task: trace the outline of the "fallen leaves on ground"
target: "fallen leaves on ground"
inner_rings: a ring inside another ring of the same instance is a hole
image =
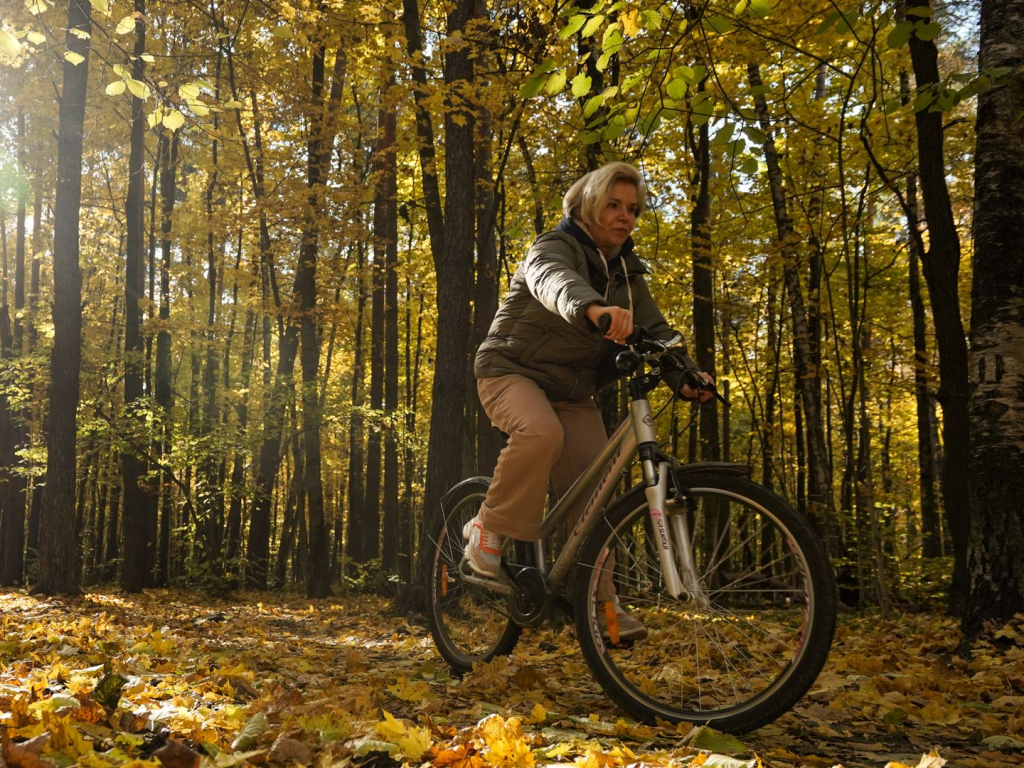
[[[849,618],[840,625],[830,662],[809,695],[794,710],[770,725],[738,739],[701,727],[637,724],[614,707],[594,682],[575,645],[571,626],[527,631],[514,654],[480,666],[462,679],[453,676],[435,653],[428,632],[417,622],[389,615],[386,601],[358,595],[314,602],[280,595],[242,593],[232,602],[207,600],[184,592],[156,591],[140,596],[96,594],[73,600],[36,598],[13,592],[0,594],[0,766],[11,768],[230,768],[234,766],[365,766],[430,765],[440,768],[527,768],[560,763],[582,768],[660,765],[693,768],[830,767],[859,768],[997,768],[1024,764],[1024,617],[994,632],[969,661],[953,655],[959,637],[953,621],[927,614]]]

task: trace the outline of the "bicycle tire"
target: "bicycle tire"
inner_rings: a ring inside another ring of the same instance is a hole
[[[685,474],[680,496],[669,505],[668,514],[688,514],[696,569],[707,590],[705,602],[672,600],[662,586],[663,577],[653,542],[648,506],[642,488],[635,488],[617,501],[580,549],[573,592],[577,634],[584,657],[598,682],[612,700],[638,720],[706,723],[719,730],[738,734],[758,728],[785,713],[810,689],[826,661],[832,643],[837,607],[835,579],[824,548],[808,522],[777,495],[745,478],[707,473]],[[644,623],[650,635],[634,643],[614,645],[602,637],[600,613],[607,615],[607,586],[610,577],[623,610]]]
[[[490,478],[476,477],[461,482],[449,491],[442,502],[440,513],[435,515],[424,534],[423,556],[429,559],[426,571],[427,621],[437,650],[453,669],[460,673],[470,671],[474,663],[491,661],[494,657],[509,654],[516,645],[523,629],[510,618],[506,597],[481,587],[459,580],[458,571],[464,552],[463,525],[477,513],[489,486]],[[526,556],[525,547],[516,542],[514,546],[506,547],[505,556],[523,562]]]

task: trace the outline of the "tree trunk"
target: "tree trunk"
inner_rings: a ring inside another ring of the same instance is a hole
[[[387,223],[394,205],[387,199],[392,192],[389,186],[388,148],[393,146],[393,136],[387,136],[393,127],[387,108],[382,108],[378,116],[377,139],[375,150],[375,163],[377,174],[373,219],[373,263],[371,271],[370,386],[370,408],[374,416],[370,419],[366,453],[365,492],[363,511],[359,529],[363,563],[380,557],[381,523],[382,450],[383,426],[380,416],[384,407],[385,275],[388,240]]]
[[[381,233],[384,238],[384,411],[387,422],[384,437],[384,470],[382,559],[385,572],[392,575],[399,571],[399,538],[397,533],[401,524],[399,518],[399,472],[397,432],[398,428],[399,366],[398,302],[397,279],[398,245],[397,163],[395,144],[398,120],[392,107],[380,115],[383,123],[381,170],[382,174],[379,201],[385,204]]]
[[[426,69],[423,62],[425,56],[421,39],[421,19],[417,0],[403,0],[403,22],[406,35],[407,53],[412,64],[411,69],[414,86],[413,91],[419,156],[425,207],[431,251],[435,266],[444,259],[445,226],[436,168],[435,143],[429,101],[429,90]],[[460,5],[466,5],[467,0],[460,0]]]
[[[471,357],[486,336],[498,307],[499,294],[497,252],[495,240],[495,226],[496,202],[491,166],[493,160],[491,146],[493,136],[489,111],[482,105],[478,111],[479,125],[475,159],[476,195],[477,259],[474,293],[473,331],[467,352]],[[493,427],[478,398],[474,396],[475,378],[471,375],[470,407],[476,427],[476,474],[490,476],[493,472],[504,441],[499,431]]]
[[[366,283],[363,273],[365,265],[365,245],[361,242],[356,245],[357,260],[355,273],[357,282],[357,305],[351,392],[351,412],[349,424],[349,461],[348,486],[349,490],[348,521],[345,552],[348,558],[359,564],[367,560],[363,538],[363,524],[365,497],[364,449],[363,442],[365,421],[363,407],[365,402],[364,381],[365,374],[364,325],[366,298]]]
[[[145,377],[145,345],[142,333],[140,299],[145,297],[144,282],[145,273],[144,212],[145,154],[146,119],[143,109],[143,100],[133,96],[131,100],[131,115],[129,173],[126,207],[126,240],[124,374],[125,417],[129,426],[128,446],[122,453],[122,478],[125,501],[123,525],[124,541],[124,560],[122,572],[122,587],[128,594],[141,592],[147,581],[148,566],[152,561],[152,542],[148,541],[146,518],[150,505],[148,483],[143,484],[142,478],[147,471],[147,463],[141,454],[141,442],[146,434],[143,381]],[[145,51],[145,0],[135,0],[136,21],[135,26],[136,39],[132,64],[132,77],[140,82],[145,79],[143,55]]]
[[[941,479],[944,507],[953,543],[954,569],[950,595],[951,613],[961,613],[967,588],[967,544],[969,532],[970,474],[968,354],[959,301],[960,244],[947,186],[943,147],[943,113],[922,109],[915,113],[918,138],[919,171],[929,235],[929,246],[922,263],[931,303],[939,358],[940,383],[937,398],[943,409],[943,441],[945,453]],[[915,35],[910,38],[911,58],[918,92],[940,83],[937,47],[933,40],[924,41]]]
[[[1024,0],[981,0],[980,68],[985,71],[1004,67],[1011,72],[993,88],[979,94],[975,162],[975,239],[971,323],[974,389],[970,399],[971,434],[969,471],[971,475],[969,540],[967,545],[969,588],[962,617],[964,633],[969,640],[981,632],[985,621],[1005,622],[1024,610],[1024,509],[1024,384],[1024,219],[1024,139],[1019,118],[1024,110],[1024,42],[1019,31],[1024,27]],[[948,438],[946,467],[955,461]]]
[[[91,28],[91,7],[88,0],[69,0],[67,50],[82,57],[77,65],[66,59],[63,63],[63,86],[60,98],[53,268],[54,293],[53,312],[54,331],[50,370],[61,374],[52,376],[49,391],[46,485],[40,513],[40,541],[38,581],[33,590],[45,594],[76,594],[81,590],[75,576],[74,503],[75,498],[77,410],[79,401],[82,335],[81,276],[79,260],[79,234],[82,182],[82,156]]]
[[[0,401],[0,418],[6,422],[1,429],[6,433],[0,440],[10,447],[9,454],[2,459],[4,483],[0,519],[0,586],[11,586],[23,583],[25,535],[26,477],[18,471],[17,450],[24,447],[28,436],[26,421],[29,415],[26,408],[17,413],[11,409],[9,399],[5,394]],[[19,357],[24,354],[22,313],[25,301],[25,268],[27,193],[27,187],[18,191],[15,256],[15,320],[10,357]],[[26,119],[23,112],[18,113],[18,143],[20,165],[25,166]]]
[[[200,422],[198,449],[200,458],[198,463],[197,506],[201,530],[197,532],[203,543],[203,560],[209,576],[216,580],[223,574],[224,492],[220,476],[223,460],[223,453],[214,435],[214,430],[219,420],[218,396],[219,356],[216,346],[219,298],[221,287],[218,283],[218,246],[215,234],[214,203],[219,187],[219,148],[217,139],[218,119],[215,113],[212,146],[212,171],[205,192],[207,222],[207,263],[206,268],[208,292],[206,330],[204,341],[205,353],[202,378],[203,410]],[[218,58],[217,68],[219,73],[220,62]]]
[[[747,69],[750,82],[756,93],[754,97],[756,113],[765,137],[764,151],[774,211],[793,326],[793,344],[798,386],[806,430],[808,471],[808,514],[813,523],[821,529],[831,517],[832,499],[831,479],[824,433],[824,426],[820,395],[820,371],[815,364],[810,340],[811,335],[798,266],[799,255],[795,245],[797,239],[788,210],[779,162],[765,95],[759,91],[763,83],[758,64],[749,64]],[[834,532],[823,529],[826,544],[830,551],[835,549]]]
[[[159,156],[162,163],[160,178],[161,216],[161,252],[158,308],[159,328],[156,342],[155,399],[160,412],[159,440],[155,453],[165,465],[160,483],[160,529],[159,533],[156,583],[166,586],[170,575],[170,555],[174,508],[172,500],[173,486],[171,471],[167,464],[170,451],[171,415],[173,401],[170,321],[170,277],[172,261],[171,246],[177,175],[178,134],[174,133],[170,140],[162,138]]]
[[[713,376],[717,376],[715,349],[715,313],[712,247],[711,242],[711,198],[709,189],[711,160],[708,123],[698,127],[698,135],[694,148],[696,157],[698,193],[691,216],[691,234],[693,273],[693,292],[694,358],[703,370]],[[721,457],[720,435],[717,404],[713,401],[700,408],[701,461],[718,461]],[[705,81],[701,80],[699,91],[704,92]]]
[[[320,345],[317,300],[317,273],[323,186],[326,182],[331,151],[327,128],[329,113],[323,102],[326,48],[322,41],[314,47],[312,63],[310,131],[307,143],[307,193],[308,215],[305,223],[296,273],[296,292],[299,299],[300,321],[302,388],[302,431],[304,454],[304,480],[307,503],[309,555],[305,595],[314,598],[330,595],[329,539],[324,512],[320,431],[322,418],[319,400]],[[339,49],[337,62],[345,58]],[[321,2],[321,11],[327,7]]]
[[[428,451],[429,456],[424,507],[428,515],[437,509],[444,493],[460,479],[466,395],[465,385],[470,360],[466,353],[466,341],[471,331],[471,305],[475,241],[473,135],[473,120],[470,105],[462,102],[472,85],[473,71],[470,46],[448,51],[445,61],[445,82],[452,97],[445,114],[446,151],[445,156],[446,199],[445,205],[444,246],[435,264],[437,279],[438,326],[436,359],[432,391],[432,412]],[[458,0],[448,18],[447,27],[449,36],[461,34],[470,20],[474,0]]]

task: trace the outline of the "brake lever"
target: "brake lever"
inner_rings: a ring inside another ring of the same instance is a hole
[[[702,390],[710,391],[718,401],[722,403],[725,408],[731,407],[730,403],[717,389],[715,384],[707,382],[704,378],[700,376],[698,371],[691,369],[686,369],[684,373],[687,385],[699,392]]]

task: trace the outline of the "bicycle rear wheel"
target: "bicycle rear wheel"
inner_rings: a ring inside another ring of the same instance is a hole
[[[459,573],[464,551],[463,525],[477,514],[490,482],[490,478],[478,477],[465,480],[450,490],[442,502],[441,509],[425,532],[423,555],[428,560],[426,569],[427,619],[436,647],[444,659],[458,672],[470,671],[474,662],[484,662],[509,653],[514,649],[522,630],[510,617],[506,597],[484,587],[471,584],[461,579]],[[518,560],[523,561],[525,546],[506,547],[505,558],[513,557],[512,552],[519,552]]]
[[[746,732],[772,721],[793,706],[812,685],[825,662],[832,640],[837,609],[834,577],[823,547],[807,522],[777,495],[743,477],[699,473],[684,476],[683,495],[670,503],[666,518],[684,514],[700,586],[693,595],[672,599],[665,589],[643,488],[634,489],[616,503],[581,548],[573,594],[579,642],[587,662],[609,697],[640,720],[705,723],[728,732]],[[608,605],[610,584],[626,612],[646,625],[649,637],[636,643],[615,645],[601,636],[614,612]]]

